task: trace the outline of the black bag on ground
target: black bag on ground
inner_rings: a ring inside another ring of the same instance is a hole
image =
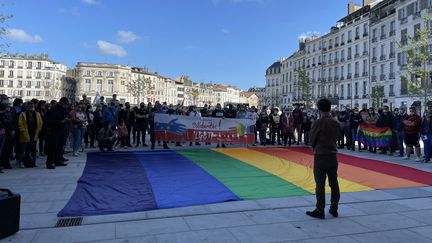
[[[20,213],[20,209],[21,195],[12,193],[10,190],[0,188],[0,239],[4,238],[13,234],[19,231]]]

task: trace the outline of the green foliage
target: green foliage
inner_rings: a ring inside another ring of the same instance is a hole
[[[306,69],[301,69],[297,71],[299,79],[299,85],[300,93],[301,97],[298,97],[305,101],[306,107],[307,108],[309,108],[311,105],[312,100],[311,87],[311,83],[310,79],[305,70]]]
[[[142,102],[141,101],[141,98],[144,98],[147,93],[147,92],[150,87],[151,83],[151,79],[149,78],[144,79],[138,78],[138,79],[130,81],[130,82],[126,84],[127,91],[134,97],[136,98],[138,103]]]
[[[402,85],[406,87],[407,94],[413,98],[423,98],[423,104],[426,104],[430,100],[432,93],[432,86],[429,80],[431,74],[431,70],[428,70],[428,65],[432,60],[432,46],[430,42],[432,35],[431,27],[429,25],[430,21],[429,17],[425,16],[421,28],[416,31],[414,37],[406,36],[402,37],[405,43],[399,43],[400,48],[407,57],[407,66],[406,64],[407,73],[401,73],[401,79]]]
[[[7,33],[7,26],[8,28],[7,22],[9,19],[13,17],[13,15],[11,14],[6,14],[2,11],[5,5],[4,4],[0,4],[0,39],[4,39]],[[1,53],[6,51],[6,50],[9,46],[9,44],[2,41],[0,43],[0,51]]]
[[[372,105],[373,107],[377,107],[381,106],[381,100],[383,99],[384,95],[384,86],[375,86],[373,87],[372,88],[372,92],[371,96],[372,100]]]

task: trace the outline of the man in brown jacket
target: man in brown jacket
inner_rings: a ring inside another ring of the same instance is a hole
[[[306,214],[312,217],[323,219],[325,218],[324,210],[325,206],[325,185],[326,177],[328,176],[330,188],[331,188],[331,205],[329,213],[335,217],[338,217],[338,205],[340,197],[339,187],[337,177],[338,163],[336,155],[337,153],[337,148],[336,143],[340,134],[340,127],[338,122],[330,115],[331,103],[328,99],[320,99],[317,104],[320,114],[320,118],[312,124],[312,127],[310,133],[310,143],[314,153],[314,177],[316,184],[316,200],[317,198],[316,209],[313,211],[307,211]]]

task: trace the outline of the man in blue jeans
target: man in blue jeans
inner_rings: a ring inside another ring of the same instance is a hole
[[[429,106],[427,111],[423,117],[421,128],[422,138],[424,145],[424,153],[425,157],[423,162],[426,163],[430,162],[431,157],[432,141],[432,104],[427,105]]]
[[[395,108],[394,111],[395,118],[394,121],[394,130],[396,134],[399,152],[399,157],[404,157],[404,149],[405,151],[404,144],[404,127],[403,120],[405,119],[406,115],[405,111],[402,107],[400,110],[397,108]]]

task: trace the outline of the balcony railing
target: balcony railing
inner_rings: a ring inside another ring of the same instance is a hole
[[[342,75],[340,79],[341,81],[345,79],[344,75],[343,77]]]
[[[355,99],[359,99],[359,95],[355,95],[354,98]]]
[[[360,74],[359,76],[359,73],[355,73],[354,76],[354,78],[359,78]]]
[[[355,40],[357,40],[361,38],[359,37],[361,36],[357,35],[355,36]]]
[[[328,47],[329,50],[333,48],[332,44],[331,46],[330,44]]]
[[[359,52],[358,54],[357,52],[354,56],[354,58],[359,58],[360,56]]]
[[[372,40],[373,44],[375,41],[376,43],[378,39],[379,38],[376,37],[372,38]]]
[[[363,77],[367,77],[368,76],[368,72],[363,72],[362,75]]]
[[[382,61],[386,60],[386,56],[385,55],[381,55],[380,57],[380,61]]]
[[[347,43],[351,43],[352,41],[352,39],[349,39],[348,38]]]
[[[352,74],[350,72],[347,76],[347,79],[352,79]]]
[[[395,95],[395,93],[393,92],[389,92],[389,96],[392,97],[396,96]]]
[[[371,80],[372,82],[376,82],[377,81],[377,77],[378,76],[375,75],[371,76]]]
[[[330,82],[334,80],[333,79],[332,77],[328,77],[328,81]]]
[[[389,54],[389,58],[395,58],[395,54],[396,53],[392,52]]]
[[[325,51],[327,51],[327,48],[324,47],[322,50]]]
[[[362,96],[363,99],[367,98],[367,96],[368,95],[364,94]]]
[[[329,60],[328,63],[329,64],[333,64],[333,60]]]
[[[340,61],[341,62],[345,62],[345,58],[341,58]]]
[[[394,72],[392,73],[389,74],[389,79],[395,79],[395,73]]]
[[[400,19],[400,25],[406,24],[408,21],[407,17]]]
[[[363,32],[363,37],[369,36],[368,35],[368,33],[366,31],[364,34]]]
[[[338,61],[340,60],[336,59],[334,61],[335,64],[338,64],[340,62]]]
[[[347,55],[347,60],[351,60],[352,58],[352,56],[350,54],[348,57]]]
[[[334,78],[335,81],[338,81],[340,79],[338,78],[340,77],[336,76]]]
[[[372,59],[372,63],[376,62],[377,61],[377,57],[373,57]]]
[[[335,43],[335,47],[338,47],[340,45],[337,43]]]
[[[381,35],[380,39],[383,40],[386,38],[386,37],[385,33],[384,35]]]
[[[342,41],[340,45],[342,46],[345,45],[344,41],[343,43]]]
[[[368,55],[368,51],[364,51],[363,54],[363,56],[367,56]]]
[[[386,75],[385,74],[381,74],[380,77],[380,81],[385,81],[386,77]]]
[[[394,31],[396,30],[392,30],[389,32],[389,36],[394,36],[396,32]]]

